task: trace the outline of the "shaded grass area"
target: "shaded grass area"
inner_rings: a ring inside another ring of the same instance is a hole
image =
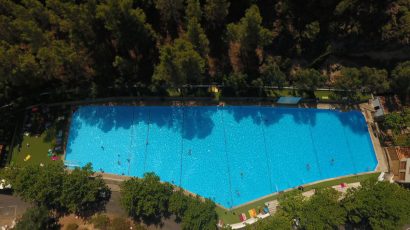
[[[271,97],[292,96],[298,96],[308,98],[309,96],[302,93],[297,90],[291,89],[264,89],[264,93],[265,92],[267,97]],[[316,90],[314,93],[316,98],[318,98],[322,100],[335,100],[339,98],[340,100],[340,95],[339,97],[334,93],[336,92],[325,90]],[[167,89],[167,91],[168,95],[174,97],[178,97],[182,95],[181,92],[176,89],[170,88],[172,89]],[[366,100],[371,98],[371,94],[367,94],[359,93],[357,99],[362,100]],[[219,98],[220,96],[219,94],[215,97]]]
[[[308,95],[301,95],[297,90],[287,89],[274,89],[270,90],[266,90],[267,96],[272,97],[291,96],[298,96],[305,97]],[[337,99],[336,93],[332,91],[322,90],[316,90],[314,94],[316,98],[318,98],[322,100],[332,100]],[[358,95],[360,100],[366,100],[371,98],[371,94],[363,94],[361,93]]]
[[[278,198],[284,194],[282,193],[280,194],[276,194],[254,202],[250,204],[230,210],[225,209],[221,207],[216,207],[216,211],[218,215],[219,219],[223,220],[224,224],[231,224],[240,222],[239,218],[239,214],[244,213],[246,214],[247,218],[250,218],[248,210],[255,208],[257,210],[261,207],[263,207],[265,202],[271,201]],[[314,189],[324,188],[329,187],[343,183],[347,183],[362,182],[368,179],[372,178],[374,179],[378,177],[379,173],[375,173],[351,176],[339,179],[331,180],[310,185],[304,187],[304,191],[308,191]]]
[[[57,130],[55,125],[54,125],[44,131],[39,137],[28,135],[30,136],[23,135],[21,143],[22,144],[14,146],[11,162],[12,163],[19,166],[23,166],[29,164],[38,164],[42,163],[44,164],[48,164],[52,162],[51,158],[47,154],[49,149],[52,149],[55,145],[56,130]],[[31,156],[29,160],[25,161],[24,160],[28,154]],[[28,142],[29,148],[27,145]]]
[[[409,146],[410,144],[410,134],[402,134],[398,135],[394,135],[394,141],[395,145],[402,146]]]

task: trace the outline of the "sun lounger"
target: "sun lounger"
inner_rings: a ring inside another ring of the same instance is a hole
[[[24,159],[24,161],[28,161],[31,157],[32,156],[28,154]]]
[[[257,217],[257,214],[255,209],[252,209],[248,210],[248,212],[251,218],[252,217]]]
[[[58,146],[54,148],[54,151],[58,151],[57,152],[62,150],[61,146]]]
[[[241,222],[242,220],[242,222],[247,220],[247,218],[245,214],[246,213],[241,213],[239,216]]]

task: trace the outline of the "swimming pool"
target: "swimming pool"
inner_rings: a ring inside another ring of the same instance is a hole
[[[107,173],[120,174],[141,177],[146,172],[155,172],[162,180],[180,186],[189,191],[211,199],[227,208],[239,205],[269,194],[318,180],[374,170],[377,164],[376,158],[363,115],[359,111],[343,112],[329,110],[251,106],[227,106],[223,107],[211,106],[186,107],[164,106],[83,106],[73,113],[66,153],[66,166],[83,166],[91,161],[95,170],[102,170]]]

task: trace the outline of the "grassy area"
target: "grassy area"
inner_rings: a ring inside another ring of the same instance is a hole
[[[402,134],[398,135],[394,135],[394,141],[395,145],[402,146],[409,146],[410,144],[410,134]]]
[[[215,208],[219,218],[223,220],[225,224],[231,224],[239,222],[238,214],[245,213],[249,219],[248,209],[249,210],[253,208],[258,209],[258,207],[263,207],[265,202],[271,201],[277,198],[283,194],[273,195],[268,197],[252,203],[229,211],[223,208],[219,207]],[[340,179],[338,179],[322,182],[317,184],[311,185],[305,187],[304,191],[315,189],[328,187],[341,184],[339,183],[346,183],[361,182],[370,178],[377,178],[380,173],[373,173],[371,174],[357,175]]]
[[[29,136],[23,135],[20,149],[18,145],[14,147],[11,162],[16,165],[20,166],[30,164],[41,164],[39,163],[47,164],[52,161],[47,154],[49,149],[51,149],[55,146],[56,128],[55,126],[51,126],[50,128],[45,131],[38,137],[34,136]],[[31,155],[30,159],[26,161],[23,161],[27,155]],[[30,145],[27,148],[27,142]]]
[[[305,95],[299,95],[297,91],[296,90],[288,89],[275,89],[273,90],[268,90],[266,91],[267,95],[271,97],[290,96],[301,96],[303,97]],[[322,90],[316,90],[315,93],[316,98],[318,98],[324,100],[329,100],[335,98],[334,92],[330,91]],[[372,97],[368,94],[364,94],[360,93],[359,96],[360,100],[370,99]],[[323,99],[323,98],[327,98],[328,99]]]

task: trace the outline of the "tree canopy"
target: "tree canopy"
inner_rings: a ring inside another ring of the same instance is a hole
[[[302,217],[300,223],[303,228],[308,230],[311,229],[333,229],[337,228],[342,225],[346,222],[346,211],[339,205],[338,200],[340,196],[339,192],[338,192],[332,188],[328,188],[326,189],[322,189],[316,190],[314,195],[310,198],[304,206],[302,210]]]
[[[408,72],[410,25],[410,0],[372,1],[338,0],[301,2],[297,0],[269,1],[193,0],[117,0],[50,1],[30,0],[20,1],[0,0],[0,109],[7,105],[8,112],[1,112],[1,118],[10,118],[13,122],[4,122],[0,118],[0,139],[10,140],[16,111],[33,104],[90,98],[121,96],[168,96],[182,85],[225,84],[220,96],[267,96],[262,86],[295,86],[297,82],[293,78],[296,69],[313,69],[327,76],[326,86],[348,90],[339,94],[354,100],[360,90],[367,93],[398,93],[405,101],[409,96]],[[189,92],[195,96],[213,96],[209,92],[200,89]],[[278,68],[269,60],[272,56],[279,60],[286,60],[286,67],[277,61]],[[346,66],[339,77],[337,66]],[[303,82],[317,82],[314,73],[312,78]],[[313,93],[303,90],[305,96],[314,97]]]
[[[336,229],[343,225],[361,229],[397,229],[408,223],[410,214],[410,208],[407,204],[410,199],[410,191],[395,183],[383,182],[379,182],[374,179],[370,179],[360,183],[361,187],[348,189],[347,193],[341,197],[342,194],[332,188],[316,189],[315,194],[309,198],[303,197],[300,191],[290,191],[278,197],[280,209],[271,217],[267,218],[254,226],[249,226],[248,229],[271,229],[278,226],[278,229]]]
[[[359,188],[350,190],[342,202],[343,207],[347,210],[348,221],[360,227],[375,229],[397,229],[403,225],[410,215],[410,207],[407,205],[410,200],[410,192],[396,184],[391,184],[388,182],[380,182],[376,183],[372,180],[363,183]]]
[[[217,216],[215,210],[215,203],[207,199],[204,202],[199,200],[198,198],[191,198],[188,202],[187,207],[183,215],[181,224],[183,230],[198,229],[211,230],[217,230]]]
[[[128,215],[137,220],[155,222],[159,221],[162,217],[166,217],[170,214],[175,214],[177,222],[181,222],[182,229],[216,229],[217,219],[217,215],[215,209],[215,203],[208,199],[204,199],[185,194],[183,190],[179,188],[177,189],[173,188],[171,184],[160,182],[160,178],[153,173],[145,173],[143,178],[132,178],[126,181],[121,184],[121,203]]]
[[[392,72],[393,82],[393,86],[397,91],[397,92],[405,101],[410,94],[410,61],[406,61],[397,65],[393,70]]]
[[[27,209],[21,218],[21,219],[18,220],[16,226],[12,229],[21,230],[41,230],[48,229],[46,230],[57,229],[55,230],[60,229],[60,228],[53,217],[51,217],[50,211],[45,207],[43,206],[39,206],[41,207],[35,207]]]
[[[83,216],[87,216],[101,209],[110,196],[110,191],[101,177],[95,177],[91,178],[93,172],[90,164],[82,168],[76,168],[70,173],[66,172],[61,161],[43,166],[33,165],[28,165],[21,168],[14,168],[6,170],[3,174],[12,186],[15,193],[25,201],[34,203],[38,206],[43,206],[51,210],[54,210],[77,214]]]
[[[205,66],[205,62],[198,52],[194,51],[194,46],[190,42],[183,39],[177,39],[173,45],[168,45],[161,48],[160,53],[160,63],[156,66],[154,76],[153,75],[154,80],[160,81],[166,83],[172,82],[173,84],[180,85],[185,84],[189,82],[193,83],[195,82],[199,82],[202,77],[204,70]]]
[[[167,183],[161,183],[158,176],[153,173],[145,173],[143,179],[133,178],[127,180],[121,184],[121,203],[128,214],[132,217],[136,219],[143,219],[159,217],[167,213],[168,209],[168,200],[171,195],[172,191],[172,186]]]
[[[324,76],[318,71],[314,69],[301,69],[303,70],[299,70],[295,73],[295,77],[296,85],[301,90],[307,91],[310,95],[314,94],[314,90],[317,88],[324,86],[324,85],[326,81],[326,77]]]

